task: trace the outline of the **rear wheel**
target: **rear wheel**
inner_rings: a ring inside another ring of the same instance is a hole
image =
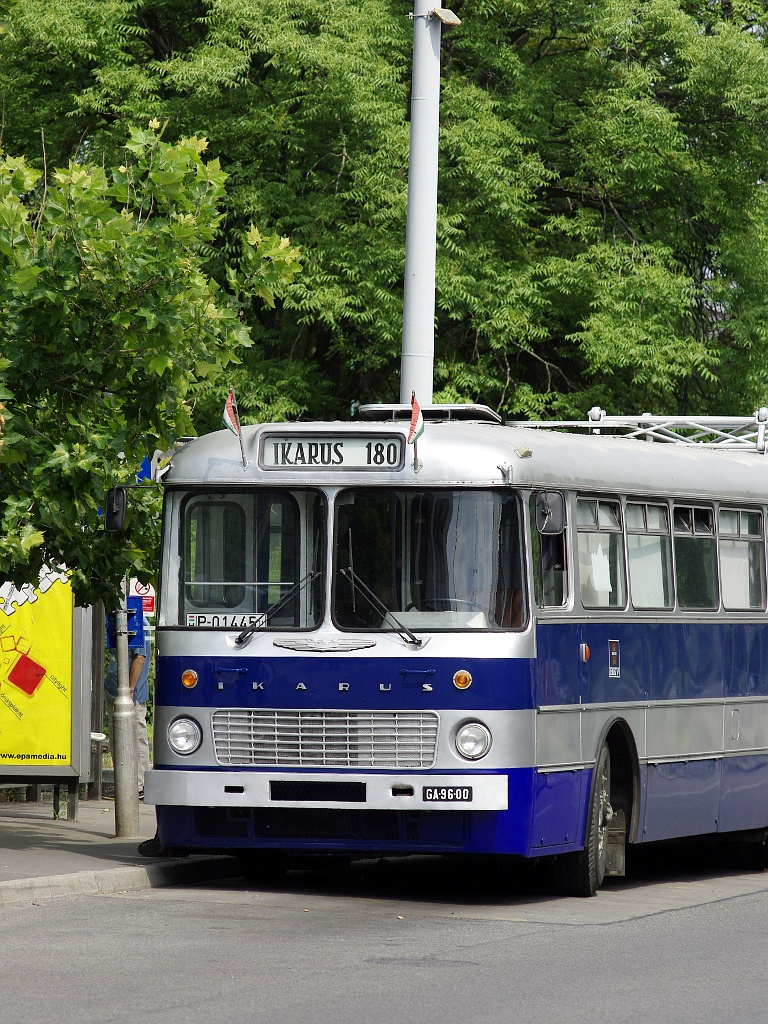
[[[556,865],[559,887],[564,894],[580,897],[592,897],[602,884],[606,873],[608,827],[613,817],[611,795],[610,750],[604,745],[596,762],[591,799],[587,821],[586,839],[584,849],[558,858]]]

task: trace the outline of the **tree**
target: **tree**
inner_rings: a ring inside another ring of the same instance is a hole
[[[613,411],[740,411],[765,401],[768,261],[765,155],[768,150],[768,16],[763,6],[734,0],[616,0],[456,0],[463,26],[444,35],[436,345],[438,399],[486,401],[508,415],[572,414],[598,403]],[[0,88],[5,94],[5,144],[26,151],[40,126],[63,157],[85,145],[93,154],[112,153],[125,120],[167,117],[172,138],[205,130],[230,179],[214,273],[223,282],[224,266],[236,260],[239,235],[252,220],[302,246],[306,268],[271,312],[254,305],[245,311],[255,344],[239,373],[245,406],[254,419],[288,415],[347,415],[354,402],[395,399],[400,341],[411,39],[406,0],[132,0],[16,0],[8,9],[10,32],[2,46]],[[212,405],[203,398],[196,408],[197,427],[211,426]]]
[[[17,583],[35,581],[44,563],[68,566],[77,602],[114,602],[124,574],[147,578],[155,573],[158,489],[152,484],[131,489],[126,534],[105,534],[101,514],[107,489],[119,483],[134,483],[141,460],[191,430],[189,395],[194,385],[230,370],[251,340],[241,314],[243,301],[272,302],[276,290],[291,281],[300,267],[297,250],[278,236],[263,238],[252,225],[238,237],[240,273],[228,269],[226,292],[205,272],[207,253],[218,231],[225,178],[217,160],[203,161],[207,141],[191,136],[172,146],[161,140],[156,121],[146,130],[131,130],[125,163],[109,172],[94,164],[70,162],[68,168],[41,176],[22,158],[2,157],[0,165],[0,398],[5,404],[4,438],[0,453],[0,577]]]

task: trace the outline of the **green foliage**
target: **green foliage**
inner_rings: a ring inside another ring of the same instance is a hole
[[[91,163],[74,163],[45,177],[20,158],[0,158],[0,335],[0,397],[5,405],[5,426],[0,458],[2,489],[0,504],[0,578],[20,582],[35,580],[43,563],[67,565],[79,603],[103,599],[112,604],[124,574],[151,577],[156,568],[159,490],[152,484],[131,489],[126,533],[106,535],[100,513],[108,489],[118,483],[133,483],[141,460],[191,430],[190,399],[194,388],[225,373],[251,341],[241,305],[257,297],[272,304],[275,288],[290,282],[300,267],[296,250],[277,236],[265,239],[252,227],[240,237],[242,273],[228,272],[228,293],[205,273],[206,252],[217,237],[225,176],[216,160],[203,161],[206,140],[189,136],[173,146],[161,141],[154,121],[147,130],[131,130],[125,163],[109,172]]]
[[[743,411],[766,401],[768,174],[768,16],[763,6],[731,0],[455,0],[463,25],[444,34],[438,242],[437,398],[482,400],[513,416],[580,413],[596,402],[612,411]],[[251,222],[302,247],[306,268],[271,309],[255,294],[243,312],[254,342],[233,379],[249,417],[347,415],[356,401],[392,400],[398,393],[407,174],[411,33],[407,3],[389,0],[18,0],[7,6],[8,34],[1,40],[0,89],[5,95],[4,143],[10,153],[34,151],[41,128],[54,159],[115,160],[126,122],[167,121],[167,138],[204,134],[229,179],[220,233],[208,252],[214,278],[225,286],[228,266],[241,265],[243,236]],[[195,399],[196,426],[212,425],[213,407],[204,390]]]

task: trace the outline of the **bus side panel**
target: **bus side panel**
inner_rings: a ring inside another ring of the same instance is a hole
[[[646,669],[647,627],[630,622],[607,622],[592,620],[581,624],[579,640],[589,647],[589,661],[579,664],[580,698],[582,704],[599,704],[642,701],[646,699]],[[585,759],[595,757],[598,751],[584,751]],[[571,660],[576,662],[579,649],[576,645]]]
[[[742,623],[729,626],[723,630],[723,664],[725,683],[725,698],[735,698],[758,694],[764,689],[765,673],[761,671],[764,656],[763,647],[764,628]]]
[[[644,627],[649,651],[650,681],[649,699],[653,701],[718,699],[725,695],[726,683],[726,668],[723,657],[724,635],[735,627],[721,623],[706,623],[657,624]]]
[[[765,754],[747,755],[748,750],[765,746],[765,703],[745,701],[734,708],[696,703],[765,694],[763,625],[719,623],[649,626],[650,699],[654,701],[692,701],[689,705],[648,710],[648,756],[679,757],[676,763],[651,763],[644,769],[647,783],[642,841],[763,827],[768,823],[768,771]],[[743,749],[744,757],[727,756]]]
[[[643,841],[650,841],[711,833],[717,831],[720,802],[721,772],[722,759],[708,759],[649,764],[644,768],[647,775],[647,791],[642,837]]]
[[[567,705],[579,706],[579,657],[580,625],[575,623],[540,622],[537,626],[536,638],[537,644],[537,655],[533,668],[535,675],[534,685],[535,703],[539,707]]]
[[[722,764],[722,774],[720,808],[718,827],[718,831],[723,832],[747,829],[765,828],[768,824],[768,755],[763,755],[725,758]]]
[[[592,772],[588,770],[540,773],[535,781],[534,814],[530,847],[527,853],[528,857],[583,848],[585,839],[586,809]]]

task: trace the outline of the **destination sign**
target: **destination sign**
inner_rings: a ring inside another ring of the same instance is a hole
[[[305,470],[309,469],[344,470],[371,470],[375,471],[401,469],[404,463],[404,438],[402,434],[327,435],[317,434],[294,434],[286,435],[268,434],[262,437],[259,462],[262,469],[288,469]]]

